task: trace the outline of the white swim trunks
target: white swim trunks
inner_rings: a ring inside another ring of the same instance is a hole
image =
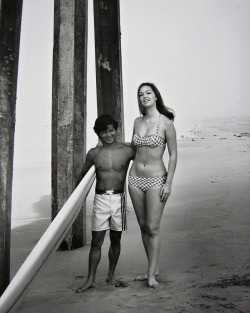
[[[125,196],[124,192],[120,193],[116,193],[112,190],[111,192],[105,191],[102,195],[99,189],[95,195],[93,207],[92,222],[92,231],[99,231],[111,229],[115,231],[122,231],[126,229],[126,205]]]

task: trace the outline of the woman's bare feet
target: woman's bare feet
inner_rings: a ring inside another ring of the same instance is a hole
[[[148,279],[148,287],[156,289],[159,285],[160,284],[156,281],[155,277],[152,277]]]
[[[83,284],[84,285],[76,289],[76,292],[79,293],[83,292],[91,288],[94,288],[95,286],[95,280],[93,279],[89,279]]]
[[[142,274],[137,276],[134,280],[135,281],[143,281],[148,280],[148,273],[146,272]],[[159,276],[159,269],[157,268],[155,272],[155,276]]]
[[[147,272],[142,274],[141,274],[137,276],[134,280],[135,281],[143,281],[148,280],[148,276]]]

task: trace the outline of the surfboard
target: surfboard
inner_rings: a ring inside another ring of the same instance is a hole
[[[32,283],[46,263],[53,252],[55,252],[64,238],[78,215],[84,202],[95,179],[95,169],[93,165],[88,172],[71,195],[62,208],[58,213],[38,242],[13,278],[0,299],[0,313],[14,312],[27,293]]]

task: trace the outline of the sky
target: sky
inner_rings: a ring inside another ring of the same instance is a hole
[[[138,86],[141,82],[148,81],[155,83],[162,95],[166,105],[174,109],[176,113],[175,123],[178,129],[186,120],[197,118],[213,118],[217,116],[241,116],[250,115],[250,15],[250,0],[120,0],[123,96],[125,121],[125,140],[130,141],[132,135],[133,121],[139,114],[136,96]],[[23,0],[23,8],[17,96],[15,152],[16,164],[23,166],[37,166],[43,162],[45,167],[50,157],[52,69],[53,37],[53,0]],[[93,12],[92,1],[89,0],[88,64],[87,121],[90,137],[94,135],[92,129],[96,116],[96,107]],[[27,157],[27,152],[34,156],[31,162]],[[86,144],[90,149],[91,139]]]

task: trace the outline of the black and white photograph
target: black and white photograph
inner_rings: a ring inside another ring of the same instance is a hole
[[[250,65],[250,0],[4,0],[0,0],[0,244],[0,313],[217,313],[250,313]]]

